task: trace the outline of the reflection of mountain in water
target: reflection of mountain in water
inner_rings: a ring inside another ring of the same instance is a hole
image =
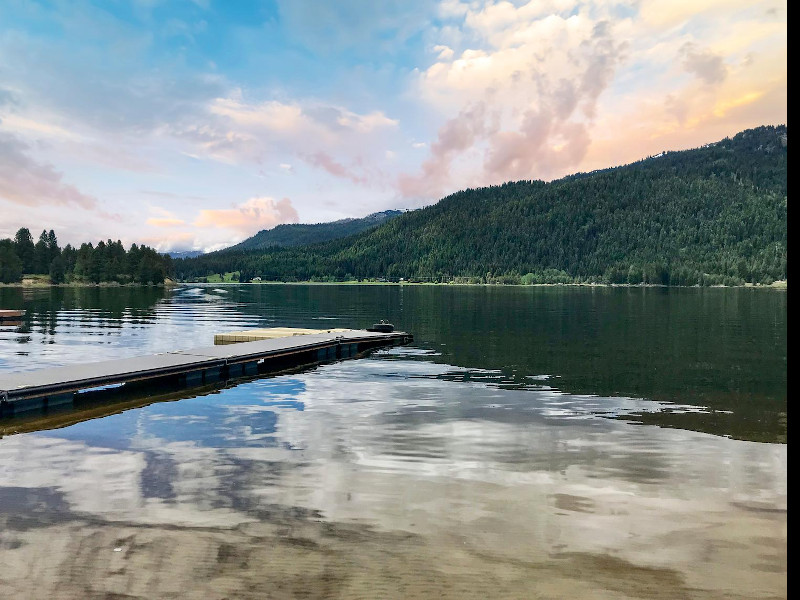
[[[182,285],[174,289],[142,288],[93,288],[29,290],[0,288],[0,300],[10,308],[30,308],[25,326],[0,329],[0,368],[28,368],[167,351],[212,343],[214,333],[256,326],[321,327],[365,327],[382,318],[415,335],[415,345],[437,352],[424,359],[456,366],[469,372],[498,371],[506,387],[528,388],[533,378],[548,374],[547,385],[573,394],[643,398],[684,406],[704,407],[701,412],[663,410],[641,418],[656,424],[687,428],[758,441],[786,441],[786,293],[773,290],[537,287],[315,285]]]
[[[706,407],[704,414],[660,412],[653,422],[761,441],[785,441],[786,385],[786,294],[772,290],[724,289],[561,287],[252,285],[227,287],[223,298],[245,315],[283,326],[319,327],[319,317],[338,327],[363,327],[381,317],[414,334],[416,346],[436,350],[437,355],[427,359],[472,370],[499,370],[509,386],[528,387],[531,376],[551,375],[547,384],[574,394],[647,398],[661,402]]]

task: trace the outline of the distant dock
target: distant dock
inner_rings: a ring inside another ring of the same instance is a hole
[[[0,416],[4,416],[72,404],[77,394],[92,390],[122,385],[167,385],[189,388],[246,376],[252,376],[305,365],[353,357],[371,349],[408,343],[413,340],[413,335],[403,332],[374,332],[363,330],[295,330],[282,328],[280,332],[267,329],[216,335],[214,346],[203,347],[158,354],[9,374],[0,374]],[[249,334],[248,341],[238,341]]]
[[[11,320],[15,320],[20,318],[24,316],[25,312],[24,310],[20,310],[0,309],[0,321]]]

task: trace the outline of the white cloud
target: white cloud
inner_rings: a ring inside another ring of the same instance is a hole
[[[305,134],[323,135],[327,138],[344,133],[369,134],[383,128],[397,127],[397,121],[386,116],[380,111],[375,111],[365,114],[359,114],[338,106],[314,103],[305,104],[271,101],[256,103],[245,102],[236,93],[230,97],[214,99],[209,109],[212,114],[220,115],[228,118],[235,124],[249,129],[264,130],[277,135],[295,136]]]
[[[450,60],[454,56],[454,51],[449,47],[445,45],[436,45],[433,49],[437,54],[437,60],[442,61]]]

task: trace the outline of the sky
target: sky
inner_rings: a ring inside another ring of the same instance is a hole
[[[282,223],[313,223],[366,215],[380,210],[420,208],[458,190],[524,179],[551,180],[572,173],[625,164],[665,151],[697,147],[757,126],[787,123],[787,6],[785,1],[696,0],[528,0],[314,0],[1,0],[0,5],[0,238],[13,236],[18,228],[55,230],[61,245],[108,239],[144,243],[162,251],[219,249]]]

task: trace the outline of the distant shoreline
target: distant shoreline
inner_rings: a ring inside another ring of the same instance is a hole
[[[23,288],[27,289],[46,288],[142,288],[165,287],[175,287],[180,284],[173,282],[168,282],[156,284],[149,284],[131,283],[123,284],[107,282],[95,283],[79,282],[75,282],[55,284],[49,282],[35,281],[22,281],[24,282],[6,283],[0,283],[0,288]]]
[[[544,287],[588,287],[611,288],[665,288],[698,289],[737,288],[787,290],[787,280],[781,280],[769,285],[747,283],[743,285],[728,286],[722,285],[700,286],[701,285],[687,286],[652,284],[618,284],[596,283],[546,283],[524,284],[481,283],[445,282],[391,282],[357,281],[324,282],[314,281],[301,281],[285,282],[281,281],[239,282],[183,282],[172,284],[177,285],[227,286],[236,285],[318,285],[322,286],[335,285],[395,286],[451,286],[474,287],[517,287],[521,288]]]
[[[447,282],[418,282],[342,281],[327,282],[315,281],[295,281],[289,282],[279,281],[237,282],[181,282],[169,281],[159,284],[138,284],[130,283],[124,284],[105,282],[97,283],[77,282],[54,284],[47,282],[26,280],[15,283],[0,283],[0,288],[38,288],[42,289],[49,288],[151,288],[155,287],[170,288],[191,285],[205,286],[268,285],[311,285],[328,286],[337,285],[388,286],[450,286],[473,287],[517,287],[522,288],[545,287],[582,287],[605,288],[639,288],[712,289],[725,288],[736,289],[740,288],[755,289],[788,290],[788,280],[780,280],[768,285],[746,283],[742,285],[727,286],[723,285],[702,286],[698,285],[688,286],[653,284],[619,284],[597,283],[545,283],[523,284],[481,283]]]

